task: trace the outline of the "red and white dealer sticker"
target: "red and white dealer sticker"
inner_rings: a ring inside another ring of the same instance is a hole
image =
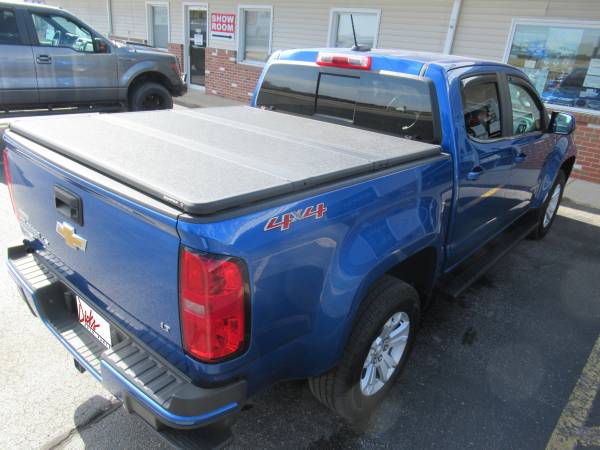
[[[301,209],[270,218],[267,222],[264,228],[264,231],[269,231],[275,229],[280,229],[280,231],[285,231],[289,229],[293,223],[302,220],[313,218],[316,220],[320,219],[324,217],[327,209],[324,203],[321,203],[309,206],[303,209]]]
[[[102,317],[98,314],[78,296],[76,296],[77,304],[78,319],[81,325],[82,325],[96,337],[102,344],[108,348],[112,347],[110,324]]]

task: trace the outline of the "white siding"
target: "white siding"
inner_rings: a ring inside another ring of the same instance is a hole
[[[147,3],[152,3],[152,0],[112,0],[113,35],[122,38],[145,40],[149,40],[147,25],[148,21],[147,14]],[[169,9],[170,30],[169,43],[182,43],[181,35],[182,31],[182,5],[181,0],[156,0],[157,3],[168,3]]]
[[[48,4],[61,7],[68,11],[89,25],[101,34],[107,35],[109,31],[108,24],[108,17],[107,4],[106,0],[52,0],[45,2]]]
[[[396,48],[425,51],[439,52],[443,50],[448,28],[453,0],[423,0],[421,1],[398,1],[392,2],[382,8],[379,47]]]
[[[378,42],[378,47],[442,52],[447,32],[453,0],[382,0],[378,1],[352,0],[306,0],[299,2],[292,0],[273,0],[269,2],[250,0],[244,3],[234,0],[217,0],[197,3],[208,6],[209,20],[211,12],[234,13],[239,23],[238,8],[240,4],[273,6],[273,50],[290,48],[326,46],[328,42],[329,24],[331,8],[365,8],[382,10]],[[463,0],[452,53],[494,60],[502,59],[513,18],[545,18],[600,19],[600,0]],[[125,38],[147,39],[146,0],[112,0],[113,35]],[[64,7],[102,33],[108,33],[107,0],[48,0],[48,3]],[[184,16],[183,3],[193,3],[188,0],[168,0],[170,16],[170,43],[184,43]],[[237,42],[209,39],[208,46],[218,48],[237,50]]]
[[[268,2],[249,0],[243,3],[235,0],[217,0],[200,4],[208,5],[209,20],[211,12],[234,13],[238,22],[238,6],[242,4],[273,6],[273,50],[290,48],[327,46],[328,41],[329,25],[331,8],[368,8],[381,10],[381,20],[378,47],[392,47],[416,50],[442,51],[453,0],[432,0],[410,1],[387,0],[376,2],[366,2],[362,0],[307,0],[300,2],[289,0],[275,0]],[[146,0],[112,0],[113,35],[124,38],[147,39],[147,31]],[[107,0],[51,0],[47,3],[57,4],[69,10],[102,33],[108,33]],[[193,3],[187,0],[169,0],[170,22],[170,43],[183,43],[184,30],[183,3]],[[233,50],[237,50],[237,43],[219,40],[209,41],[208,46]]]
[[[453,0],[393,1],[366,2],[362,0],[331,0],[326,2],[318,0],[306,0],[302,2],[287,0],[276,0],[272,2],[258,2],[250,0],[248,4],[273,6],[273,50],[306,47],[325,47],[328,43],[329,25],[331,8],[365,8],[381,10],[381,19],[378,42],[378,47],[393,47],[418,50],[442,51]],[[238,2],[227,0],[209,2],[209,12],[238,13]],[[236,42],[226,42],[214,40],[208,44],[212,47],[235,50],[237,46]]]
[[[128,38],[148,40],[147,29],[147,16],[145,0],[112,0],[113,31],[113,35],[123,38]]]
[[[600,2],[596,0],[482,0],[463,0],[460,18],[458,24],[452,53],[462,55],[500,61],[503,57],[513,18],[542,18],[600,20]]]
[[[180,44],[184,43],[183,38],[183,23],[184,25],[183,13],[182,0],[169,0],[170,8],[170,43],[178,43]]]

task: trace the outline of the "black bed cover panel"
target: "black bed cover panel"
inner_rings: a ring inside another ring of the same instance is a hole
[[[191,214],[204,215],[322,184],[379,170],[423,158],[439,155],[441,151],[439,146],[291,115],[241,106],[190,110],[176,110],[110,114],[71,115],[15,120],[10,125],[11,131],[40,144]]]

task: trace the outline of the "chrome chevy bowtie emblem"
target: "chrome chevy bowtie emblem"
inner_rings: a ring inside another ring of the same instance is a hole
[[[56,232],[64,239],[66,244],[70,247],[85,252],[87,244],[87,240],[76,234],[74,227],[65,222],[57,222],[56,227]]]

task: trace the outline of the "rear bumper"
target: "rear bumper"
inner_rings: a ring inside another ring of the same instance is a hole
[[[8,248],[7,266],[10,274],[18,286],[24,300],[34,314],[38,316],[75,359],[118,398],[122,400],[126,409],[139,415],[157,430],[165,426],[181,429],[193,429],[223,420],[240,409],[246,399],[246,382],[242,380],[217,388],[202,388],[192,384],[184,374],[120,328],[108,317],[104,316],[114,330],[113,347],[108,350],[78,322],[75,307],[75,290],[70,286],[38,255],[29,252],[25,244]]]

